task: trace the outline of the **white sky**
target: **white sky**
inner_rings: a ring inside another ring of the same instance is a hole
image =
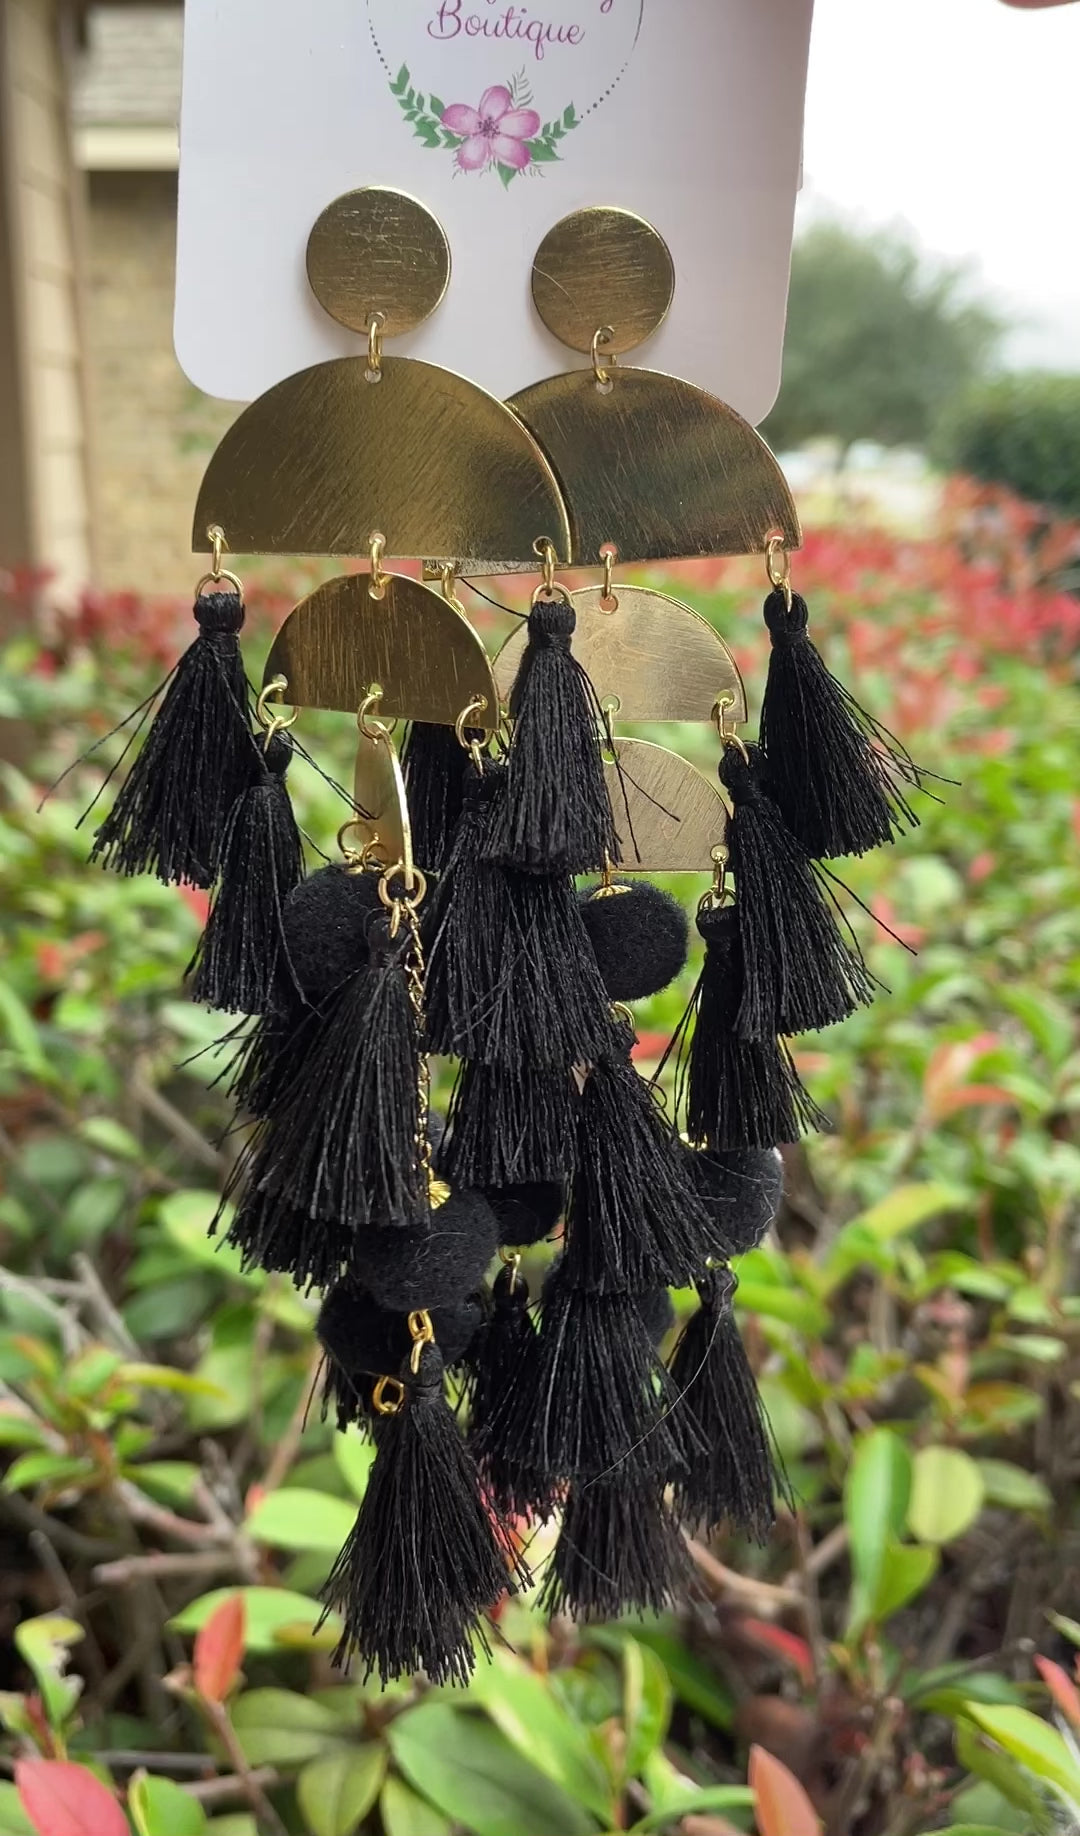
[[[831,206],[861,225],[904,224],[928,251],[974,261],[986,294],[1022,326],[1007,347],[1010,361],[1080,369],[1080,3],[1037,12],[1015,11],[996,0],[816,0],[806,131],[803,218]]]

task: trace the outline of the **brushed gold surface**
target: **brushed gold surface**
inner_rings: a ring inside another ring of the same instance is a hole
[[[369,186],[346,193],[325,208],[310,232],[306,254],[307,275],[315,297],[330,316],[350,330],[366,333],[372,314],[381,313],[383,336],[392,337],[413,331],[433,313],[445,296],[451,272],[450,248],[443,227],[426,207],[408,194],[385,187]]]
[[[315,707],[356,713],[373,683],[381,684],[379,716],[452,726],[472,702],[484,699],[486,709],[468,723],[492,732],[498,725],[498,695],[484,644],[465,617],[439,593],[407,576],[388,575],[381,600],[371,596],[369,574],[346,576],[322,584],[293,610],[277,634],[265,665],[264,683],[282,675],[289,684],[282,697],[293,707]]]
[[[385,356],[381,382],[367,381],[367,355],[323,362],[281,381],[243,411],[219,443],[202,481],[194,518],[193,550],[209,552],[208,525],[220,524],[232,552],[368,556],[372,533],[384,534],[386,556],[455,562],[484,556],[470,571],[535,571],[534,540],[549,537],[565,565],[569,548],[569,519],[554,473],[539,445],[510,409],[464,378],[419,360]]]
[[[367,736],[361,730],[358,734],[358,747],[354,772],[354,801],[362,813],[350,827],[350,846],[355,836],[359,852],[366,847],[384,867],[412,860],[411,829],[402,773],[395,749],[379,739]]]
[[[548,232],[535,255],[532,273],[532,293],[537,312],[547,328],[568,348],[589,355],[597,329],[609,326],[613,335],[602,344],[604,356],[619,355],[640,345],[661,326],[670,308],[675,288],[675,267],[666,242],[654,227],[635,213],[610,207],[590,207],[565,217]]]
[[[740,726],[748,719],[745,688],[735,660],[723,639],[704,618],[685,604],[652,588],[613,584],[616,607],[605,612],[603,587],[588,587],[570,595],[578,621],[572,641],[572,653],[586,671],[601,703],[616,702],[612,712],[620,721],[711,721],[720,695],[729,695],[729,722]],[[529,636],[524,623],[506,641],[494,661],[495,680],[503,701],[507,703]]]
[[[697,386],[655,371],[618,366],[607,394],[598,387],[591,368],[556,376],[522,390],[509,404],[534,434],[550,460],[570,509],[574,564],[595,567],[600,546],[612,542],[622,563],[764,552],[769,534],[782,534],[789,550],[801,546],[801,529],[791,493],[777,461],[754,428],[731,408]]]
[[[606,767],[606,777],[621,849],[620,872],[712,872],[714,864],[713,850],[726,842],[728,811],[718,787],[678,754],[649,742],[621,738],[617,744],[619,767],[610,762]]]

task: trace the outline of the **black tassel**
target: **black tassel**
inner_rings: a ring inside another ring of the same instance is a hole
[[[461,745],[453,727],[415,722],[410,724],[401,755],[412,829],[414,856],[418,865],[429,874],[443,871],[462,810],[467,779],[471,769],[468,754]],[[466,738],[475,736],[468,729]]]
[[[603,1057],[611,1048],[614,1031],[608,1002],[570,878],[548,877],[506,870],[481,858],[492,810],[498,810],[506,785],[506,767],[486,764],[482,775],[472,775],[451,857],[433,898],[425,1001],[431,1050],[489,1064],[542,1066],[562,1070]]]
[[[788,827],[813,859],[863,854],[919,824],[902,787],[920,787],[920,772],[902,744],[868,713],[827,668],[808,635],[808,609],[803,597],[776,589],[765,600],[764,617],[773,643],[760,724],[760,742],[766,757],[769,788]]]
[[[338,1281],[349,1265],[356,1239],[352,1227],[323,1217],[315,1218],[261,1189],[258,1183],[265,1166],[265,1149],[262,1158],[257,1151],[249,1164],[249,1187],[233,1211],[223,1240],[241,1252],[243,1270],[287,1274],[301,1291],[326,1288]],[[211,1228],[214,1235],[229,1216],[225,1200]]]
[[[232,592],[202,595],[193,606],[200,633],[177,663],[145,739],[109,815],[97,830],[89,859],[122,874],[152,873],[165,883],[186,882],[208,890],[217,878],[226,823],[232,808],[258,773],[257,745],[250,727],[250,694],[237,639],[245,619],[242,598]]]
[[[519,1436],[512,1432],[507,1446],[507,1430],[511,1427],[513,1399],[522,1387],[531,1392],[535,1387],[539,1345],[536,1331],[529,1314],[529,1287],[516,1268],[503,1267],[494,1284],[492,1313],[479,1338],[473,1363],[469,1435],[469,1445],[476,1455],[481,1478],[497,1509],[510,1518],[547,1518],[553,1505],[551,1480],[523,1462]]]
[[[646,1447],[648,1463],[659,1473],[669,1473],[683,1459],[681,1430],[676,1438],[667,1409],[673,1393],[634,1296],[627,1294],[598,1295],[572,1287],[564,1258],[553,1270],[545,1283],[536,1359],[531,1358],[477,1440],[477,1453],[495,1456],[549,1488],[561,1480],[594,1479],[614,1472],[635,1448]]]
[[[293,752],[286,733],[274,734],[260,762],[259,777],[233,806],[222,841],[220,879],[204,934],[188,970],[192,1000],[226,1012],[261,1014],[286,990],[297,990],[285,937],[284,918],[286,897],[304,877],[303,843],[297,828],[284,778]]]
[[[672,1359],[670,1375],[679,1400],[673,1411],[673,1422],[684,1439],[682,1470],[674,1474],[674,1506],[680,1519],[707,1532],[727,1525],[764,1542],[773,1526],[775,1475],[763,1409],[735,1320],[732,1299],[737,1283],[730,1270],[718,1269],[698,1284],[702,1306],[685,1327]]]
[[[829,1129],[828,1120],[801,1083],[789,1047],[775,1036],[759,1040],[743,1038],[736,1029],[745,991],[737,909],[729,905],[701,909],[697,927],[706,945],[704,965],[691,1005],[697,1014],[688,1056],[686,1083],[686,1123],[691,1141],[719,1149],[762,1148],[797,1141],[805,1131]]]
[[[358,1657],[365,1678],[376,1672],[383,1684],[421,1671],[433,1685],[466,1684],[475,1667],[474,1634],[485,1644],[481,1616],[529,1579],[508,1531],[498,1523],[481,1492],[477,1473],[443,1394],[443,1356],[431,1345],[423,1347],[417,1376],[404,1366],[405,1401],[397,1414],[380,1417],[375,1426],[376,1458],[355,1528],[335,1564],[322,1595],[327,1610],[339,1612],[345,1624],[334,1662],[343,1666]]]
[[[534,872],[570,875],[600,870],[619,859],[618,839],[606,783],[599,737],[603,716],[590,680],[571,652],[576,616],[570,600],[556,588],[557,597],[536,602],[529,617],[529,639],[509,703],[515,726],[508,759],[508,792],[496,811],[487,842],[487,858]]]
[[[675,1516],[665,1503],[656,1475],[634,1456],[611,1477],[591,1484],[574,1484],[569,1488],[560,1533],[538,1600],[540,1610],[552,1615],[566,1612],[577,1621],[614,1620],[627,1612],[660,1614],[691,1589],[693,1576],[688,1553]]]
[[[503,1187],[563,1180],[572,1164],[577,1087],[570,1070],[538,1070],[528,1066],[488,1066],[465,1061],[461,1068],[448,1114],[448,1130],[438,1160],[451,1184]]]
[[[567,1215],[568,1259],[575,1285],[599,1293],[642,1291],[656,1287],[683,1287],[706,1268],[712,1238],[709,1220],[691,1185],[680,1145],[659,1107],[650,1086],[642,1080],[627,1057],[624,1062],[596,1064],[587,1076],[579,1110],[576,1160]]]
[[[341,1432],[351,1424],[371,1425],[373,1388],[380,1374],[398,1370],[410,1351],[411,1340],[406,1317],[383,1309],[356,1281],[347,1278],[328,1290],[320,1310],[316,1330],[326,1354],[324,1371],[323,1414],[333,1413]],[[436,1341],[449,1370],[470,1356],[473,1342],[484,1335],[485,1298],[477,1294],[431,1313]]]
[[[714,1259],[725,1261],[747,1253],[765,1238],[779,1211],[784,1191],[783,1159],[778,1149],[716,1151],[684,1148],[689,1177],[714,1226]]]
[[[419,1222],[428,1209],[427,1182],[420,1149],[419,1056],[421,1044],[417,1018],[410,999],[404,961],[409,934],[391,939],[387,920],[375,917],[369,927],[371,963],[344,986],[320,1024],[303,1064],[303,1074],[268,1123],[260,1158],[259,1189],[287,1209],[357,1228],[367,1224],[406,1224]]]
[[[854,939],[846,942],[838,927],[820,871],[785,826],[779,810],[764,788],[762,752],[751,744],[744,759],[740,747],[728,746],[719,773],[735,804],[728,836],[737,894],[737,910],[745,986],[735,1026],[744,1039],[764,1041],[825,1027],[847,1018],[859,1006],[872,1004],[873,980]]]
[[[297,1000],[268,1008],[243,1033],[229,1035],[227,1041],[238,1038],[237,1049],[223,1075],[226,1091],[240,1113],[263,1119],[288,1100],[301,1073],[303,1062],[318,1033],[320,1017]]]

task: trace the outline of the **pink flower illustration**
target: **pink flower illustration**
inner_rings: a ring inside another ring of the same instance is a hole
[[[527,142],[540,132],[541,118],[534,109],[514,108],[510,90],[504,86],[492,86],[483,94],[478,109],[462,103],[449,106],[441,116],[441,125],[450,132],[464,137],[456,155],[458,166],[466,172],[481,171],[494,162],[517,171],[529,166],[531,155]]]

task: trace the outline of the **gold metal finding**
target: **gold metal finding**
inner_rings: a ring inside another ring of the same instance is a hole
[[[399,1378],[388,1376],[381,1376],[374,1387],[372,1402],[375,1412],[384,1417],[390,1417],[400,1413],[405,1406],[407,1395],[404,1385]]]
[[[385,536],[380,532],[373,532],[369,539],[370,572],[368,589],[369,595],[373,600],[382,601],[385,597],[387,588],[390,583],[390,577],[384,573],[381,564],[385,554]]]
[[[476,698],[462,711],[455,723],[455,734],[460,746],[469,753],[476,771],[482,775],[484,768],[484,753],[482,743],[476,737],[470,738],[466,729],[477,726],[477,717],[486,711],[486,701],[482,698]]]
[[[288,688],[287,679],[280,674],[265,684],[256,702],[256,718],[264,733],[264,751],[268,750],[272,740],[277,733],[291,729],[298,720],[299,710],[294,708],[292,715],[284,716],[280,711],[280,705]]]
[[[610,207],[593,207],[574,212],[555,225],[544,238],[533,261],[532,282],[533,302],[543,323],[564,346],[583,354],[595,351],[596,326],[610,326],[610,338],[605,354],[613,358],[641,344],[661,326],[670,308],[675,286],[675,270],[670,251],[660,232],[636,213]]]
[[[730,851],[726,843],[718,843],[713,850],[713,883],[709,890],[702,896],[698,906],[699,912],[714,910],[733,902],[734,896],[728,884],[727,878],[730,861]]]
[[[602,391],[614,387],[610,371],[602,360],[601,353],[605,352],[607,364],[614,370],[618,361],[617,356],[612,349],[615,337],[614,328],[608,324],[598,328],[594,334],[591,347],[591,357],[595,382]]]
[[[279,631],[267,660],[266,676],[286,675],[293,705],[355,712],[375,680],[382,685],[381,715],[454,727],[463,708],[483,701],[483,715],[472,723],[490,734],[498,725],[498,693],[485,647],[457,602],[410,577],[381,571],[379,538],[365,535],[364,550],[372,556],[373,573],[344,576],[324,583],[296,607]],[[364,809],[372,806],[360,796]]]
[[[711,872],[714,847],[727,839],[728,810],[718,787],[678,754],[649,742],[619,738],[617,763],[604,767],[620,848],[620,872]]]
[[[619,719],[629,722],[659,720],[712,722],[719,697],[727,695],[738,724],[747,719],[746,691],[733,654],[715,629],[692,608],[650,587],[621,585],[609,596],[606,585],[585,588],[570,595],[577,620],[571,649],[594,685],[601,705],[617,699]],[[499,694],[507,700],[529,637],[523,625],[512,633],[494,660],[494,675]],[[604,605],[613,596],[617,604]]]
[[[628,894],[632,889],[624,883],[615,882],[613,878],[614,867],[610,857],[606,855],[602,875],[601,883],[589,892],[588,899],[592,901]],[[611,763],[617,762],[617,754],[612,754]]]
[[[734,697],[728,692],[718,698],[713,711],[721,743],[724,749],[733,748],[739,751],[744,761],[749,764],[749,754],[746,744],[736,730],[740,718]],[[745,703],[741,718],[745,720]]]
[[[614,591],[614,569],[618,551],[613,543],[606,543],[601,546],[599,554],[603,569],[603,582],[601,594],[600,608],[607,616],[619,610],[619,600]]]
[[[539,537],[534,542],[534,552],[542,561],[542,581],[534,596],[534,602],[541,597],[549,599],[555,596],[557,590],[556,578],[557,555],[553,542],[547,537]]]
[[[369,383],[381,383],[382,379],[383,344],[383,329],[385,322],[385,314],[376,310],[369,315],[367,328],[368,336],[368,348],[367,379]]]
[[[775,532],[769,536],[766,546],[766,570],[769,581],[773,588],[783,593],[788,611],[791,610],[793,598],[791,583],[791,558],[783,536]]]
[[[522,1257],[521,1252],[501,1247],[499,1251],[499,1259],[503,1266],[510,1271],[510,1293],[514,1293],[521,1278]]]
[[[217,588],[223,579],[232,587],[243,603],[244,593],[242,583],[236,574],[223,567],[223,555],[228,546],[223,529],[218,523],[211,523],[205,531],[212,558],[210,570],[198,582],[195,593],[197,601],[208,588]]]
[[[614,1017],[624,1023],[636,1037],[637,1033],[637,1024],[635,1016],[630,1006],[624,1002],[614,1002],[611,1010]]]
[[[405,192],[370,185],[344,194],[322,210],[308,238],[306,261],[309,283],[322,308],[336,321],[350,330],[366,334],[377,312],[383,336],[397,337],[414,331],[435,311],[445,296],[451,272],[450,246],[441,224],[425,206]]]
[[[192,545],[197,552],[209,551],[208,523],[227,528],[233,547],[247,554],[366,555],[372,529],[384,532],[388,557],[452,560],[467,574],[532,571],[536,530],[549,530],[562,561],[570,559],[568,510],[550,462],[532,434],[506,405],[461,376],[416,359],[383,355],[379,387],[370,385],[367,348],[362,354],[317,364],[274,386],[239,415],[210,460],[198,497]]]
[[[557,475],[571,512],[573,564],[590,567],[602,542],[616,540],[622,562],[763,553],[769,532],[781,532],[789,550],[801,546],[801,529],[790,490],[777,461],[754,428],[731,408],[697,386],[657,372],[623,366],[610,393],[598,389],[591,366],[538,382],[511,398],[509,405],[538,440]]]
[[[435,1343],[435,1333],[430,1313],[425,1310],[411,1312],[408,1318],[408,1326],[413,1343],[410,1358],[410,1367],[414,1376],[419,1373],[423,1349],[427,1345]]]

